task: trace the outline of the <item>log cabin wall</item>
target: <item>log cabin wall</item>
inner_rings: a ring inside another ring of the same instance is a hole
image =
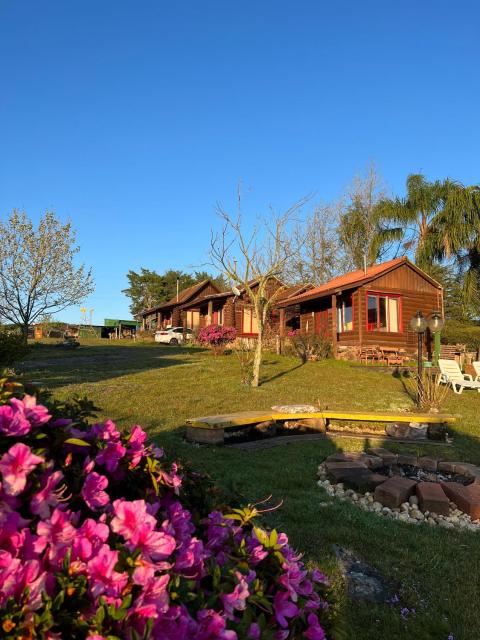
[[[337,345],[362,347],[375,346],[389,346],[403,348],[412,354],[417,348],[417,334],[408,328],[410,319],[420,310],[427,319],[433,311],[442,310],[442,289],[424,277],[407,263],[385,274],[380,275],[364,285],[339,292],[336,297],[337,307],[351,295],[352,299],[352,328],[347,331],[337,331]],[[300,331],[311,335],[315,333],[331,338],[332,320],[332,295],[326,295],[300,304]],[[369,292],[375,294],[390,294],[398,300],[399,317],[398,318],[399,330],[395,332],[373,329],[367,322],[367,304]],[[431,346],[431,337],[427,331],[425,335],[425,345],[428,350]]]

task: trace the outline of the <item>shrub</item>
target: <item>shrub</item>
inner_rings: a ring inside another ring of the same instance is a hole
[[[298,330],[292,330],[286,335],[290,338],[292,347],[294,352],[304,364],[308,360],[319,360],[331,358],[333,354],[332,343],[326,338],[319,335],[312,335],[300,333]]]
[[[466,345],[468,350],[474,351],[478,351],[480,347],[480,326],[461,322],[453,320],[448,320],[445,325],[441,333],[441,341],[445,344],[462,344]]]
[[[216,355],[223,353],[226,345],[233,342],[236,337],[236,331],[234,327],[230,327],[214,324],[213,324],[201,329],[196,340],[201,344],[210,346]]]
[[[25,357],[30,352],[30,347],[19,333],[4,330],[0,330],[0,369],[10,367],[16,362]]]
[[[449,387],[448,385],[437,385],[437,376],[423,369],[422,377],[415,373],[403,379],[405,388],[408,394],[422,411],[435,412],[439,412],[441,407],[447,398]]]
[[[253,506],[228,511],[211,508],[215,497],[210,480],[166,458],[163,451],[147,441],[146,433],[136,424],[128,433],[121,433],[112,421],[89,425],[92,405],[77,403],[63,406],[69,418],[56,417],[63,407],[58,403],[51,409],[38,404],[33,396],[24,395],[22,399],[10,397],[0,409],[0,567],[0,623],[3,639],[17,638],[115,640],[121,639],[212,640],[303,638],[321,640],[329,635],[333,616],[327,579],[317,569],[308,573],[284,534],[262,529],[256,521],[259,511]]]

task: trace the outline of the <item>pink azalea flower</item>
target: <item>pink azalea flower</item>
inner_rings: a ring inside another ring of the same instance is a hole
[[[110,524],[111,529],[115,532],[123,536],[126,540],[130,540],[141,526],[145,524],[150,526],[152,530],[156,523],[155,518],[147,513],[145,500],[128,501],[120,499],[113,502],[113,509],[115,515]]]
[[[176,547],[176,543],[175,538],[161,531],[152,530],[151,524],[147,522],[143,524],[135,531],[130,539],[130,544],[127,546],[132,550],[136,548],[141,550],[144,557],[154,562],[165,559],[172,554]]]
[[[230,620],[234,620],[234,611],[237,610],[243,611],[246,607],[246,598],[250,595],[247,582],[244,576],[239,571],[235,571],[235,575],[238,581],[232,592],[228,594],[222,594],[221,599],[223,604],[225,616]]]
[[[110,532],[109,528],[106,524],[87,518],[78,530],[73,543],[73,549],[72,558],[84,561],[88,561],[107,540]]]
[[[98,423],[93,425],[91,429],[91,434],[95,435],[93,436],[102,440],[113,441],[118,441],[120,438],[120,433],[116,427],[112,420],[108,420],[101,424]]]
[[[57,488],[58,485],[63,478],[63,473],[59,470],[52,473],[50,472],[45,475],[43,480],[42,487],[33,497],[31,501],[30,509],[33,514],[38,515],[42,518],[48,518],[51,512],[51,509],[57,506],[60,502],[62,496],[63,490]]]
[[[308,629],[304,632],[303,636],[309,640],[325,640],[326,636],[325,632],[320,625],[318,618],[314,613],[309,613],[307,620],[309,625]]]
[[[77,531],[71,522],[71,511],[62,511],[56,507],[48,520],[42,520],[38,522],[36,531],[38,538],[35,542],[34,546],[36,553],[41,553],[44,549],[48,547],[48,552],[47,556],[53,564],[58,564],[62,559],[74,539]]]
[[[134,611],[136,611],[137,607],[154,606],[157,614],[160,613],[167,613],[169,606],[169,595],[167,589],[170,580],[170,576],[167,574],[155,577],[152,576],[144,585],[141,593],[134,606]]]
[[[127,455],[130,460],[130,464],[131,468],[135,468],[140,462],[146,451],[144,443],[147,438],[147,433],[138,425],[134,425],[128,439],[128,444]]]
[[[125,573],[118,573],[114,568],[118,561],[119,551],[112,551],[107,544],[103,544],[94,558],[87,563],[87,571],[89,580],[90,590],[92,594],[95,598],[103,594],[110,596],[116,596],[120,595],[128,580],[128,575]]]
[[[196,640],[237,640],[237,634],[235,631],[226,629],[226,620],[218,613],[211,609],[204,609],[198,612],[197,618],[199,623],[199,627],[195,635]]]
[[[23,407],[19,407],[11,401],[11,406],[7,405],[0,406],[0,433],[12,437],[18,437],[27,434],[31,429],[31,424],[27,419],[23,411]]]
[[[104,490],[108,485],[108,479],[104,476],[94,472],[87,476],[81,492],[83,498],[90,509],[96,510],[105,506],[109,501],[109,496]]]
[[[117,442],[109,441],[106,447],[98,453],[95,459],[95,462],[100,465],[105,465],[108,472],[114,472],[117,468],[121,459],[124,457],[127,450],[121,443]]]
[[[0,460],[0,472],[3,478],[3,489],[6,494],[15,496],[21,493],[25,489],[27,477],[37,465],[44,462],[44,459],[32,453],[30,448],[22,443],[16,443],[4,454]]]
[[[13,398],[10,403],[22,404],[26,418],[30,421],[31,425],[35,427],[43,425],[51,419],[51,415],[48,413],[48,409],[41,405],[37,405],[35,396],[31,396],[26,394],[22,401]]]
[[[296,616],[299,612],[297,607],[289,598],[288,592],[282,591],[278,591],[274,598],[274,605],[275,617],[278,623],[282,627],[288,627],[287,617],[290,618]]]
[[[191,538],[188,544],[183,545],[178,552],[175,564],[175,569],[180,572],[186,577],[193,578],[197,577],[201,574],[203,567],[204,552],[203,543],[196,538]]]

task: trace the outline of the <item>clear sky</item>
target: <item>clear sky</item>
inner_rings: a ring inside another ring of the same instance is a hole
[[[431,179],[450,176],[466,183],[479,183],[480,117],[480,4],[475,1],[409,0],[403,2],[322,0],[165,1],[161,0],[0,0],[0,216],[15,207],[26,210],[35,220],[47,207],[76,226],[83,262],[93,267],[97,290],[85,305],[94,308],[94,322],[101,323],[105,317],[129,317],[127,300],[122,293],[128,269],[186,269],[206,261],[211,227],[216,225],[215,202],[234,205],[236,184],[242,180],[246,207],[252,214],[265,211],[270,204],[281,209],[313,190],[318,201],[335,198],[368,161],[375,160],[390,188],[401,195],[408,172],[422,171]],[[77,322],[81,313],[75,307],[60,316]]]

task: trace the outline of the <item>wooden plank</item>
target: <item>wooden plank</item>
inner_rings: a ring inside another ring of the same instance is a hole
[[[215,428],[225,428],[253,424],[270,420],[272,419],[272,411],[244,411],[246,412],[241,412],[187,419],[185,424],[199,428],[206,428],[210,429]]]
[[[321,418],[325,419],[370,422],[386,422],[425,423],[434,424],[455,422],[455,418],[451,415],[435,414],[417,414],[386,412],[355,412],[327,410],[321,412],[303,413],[277,413],[265,411],[250,411],[187,419],[186,424],[194,428],[221,429],[258,423],[270,420],[284,421],[289,420],[299,420],[311,418]]]
[[[340,438],[356,439],[360,440],[377,441],[386,445],[392,443],[392,444],[419,445],[452,447],[451,443],[440,442],[428,440],[403,439],[387,437],[383,434],[378,435],[366,434],[354,434],[341,432],[332,432],[325,434],[299,434],[288,436],[279,436],[270,438],[263,440],[257,440],[246,442],[227,444],[228,447],[250,452],[253,452],[271,448],[276,446],[319,441],[325,441],[326,438],[333,440]]]

